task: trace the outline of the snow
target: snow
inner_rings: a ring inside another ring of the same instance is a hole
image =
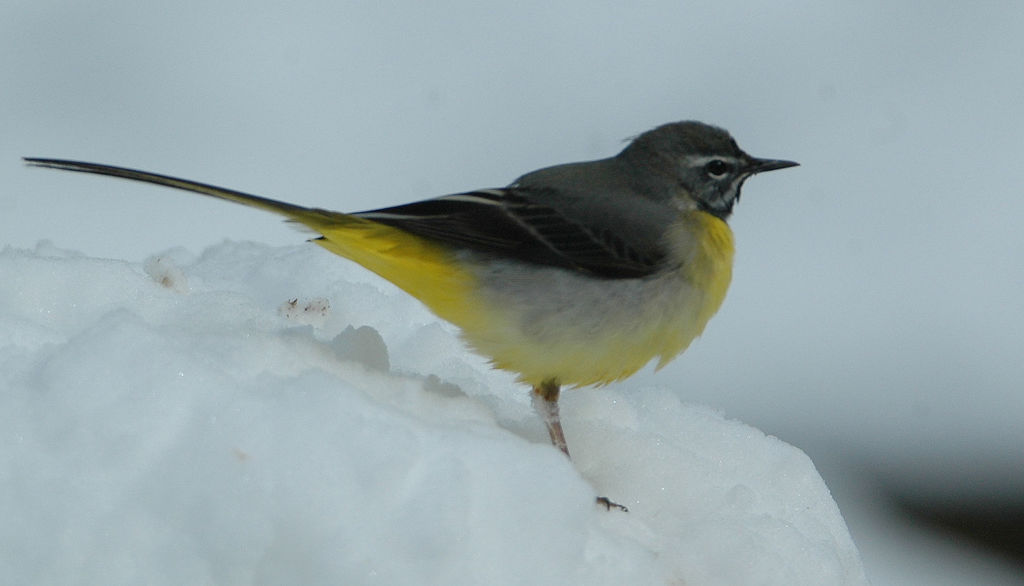
[[[31,250],[8,246],[0,252],[0,548],[0,574],[8,584],[688,584],[867,584],[860,559],[837,507],[812,463],[800,450],[705,407],[680,402],[672,388],[624,384],[563,393],[563,420],[575,460],[570,462],[548,444],[544,428],[531,411],[528,392],[461,346],[453,329],[379,278],[310,244],[278,247],[226,241],[195,254],[176,248],[137,262],[92,257],[43,242]],[[629,513],[604,510],[593,502],[597,494],[629,506]]]

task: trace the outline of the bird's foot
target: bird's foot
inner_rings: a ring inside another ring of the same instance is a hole
[[[629,512],[627,507],[619,504],[612,501],[606,497],[596,497],[596,504],[605,507],[609,511],[614,508],[622,512]]]

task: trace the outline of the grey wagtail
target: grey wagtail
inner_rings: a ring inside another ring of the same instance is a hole
[[[532,386],[534,407],[544,420],[552,443],[568,456],[569,452],[559,419],[558,400],[561,386],[601,385],[627,378],[656,357],[659,368],[686,349],[721,305],[730,282],[734,249],[732,232],[726,223],[746,179],[757,173],[795,166],[795,162],[748,156],[725,130],[695,121],[668,123],[635,137],[621,153],[606,159],[553,166],[528,173],[504,188],[482,189],[371,211],[345,213],[309,208],[183,179],[114,166],[57,159],[25,158],[29,165],[133,179],[216,197],[277,213],[320,234],[313,242],[378,274],[425,304],[432,312],[458,327],[465,342],[497,367],[518,374],[518,380]]]

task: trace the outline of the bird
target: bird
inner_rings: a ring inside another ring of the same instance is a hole
[[[136,180],[210,196],[269,211],[320,235],[310,241],[375,273],[417,299],[439,317],[455,325],[466,345],[531,389],[533,405],[546,427],[551,443],[568,457],[570,453],[558,410],[561,389],[600,386],[624,379],[655,360],[659,369],[684,351],[702,331],[723,302],[732,277],[734,238],[727,221],[740,198],[742,184],[754,174],[797,166],[794,161],[756,158],[745,153],[726,130],[695,120],[667,123],[637,135],[616,155],[603,159],[550,166],[524,174],[507,186],[469,191],[379,209],[348,213],[297,205],[185,179],[116,166],[61,159],[25,157],[27,165]]]

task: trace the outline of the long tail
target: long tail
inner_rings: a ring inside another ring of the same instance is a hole
[[[199,182],[133,169],[94,163],[57,159],[25,157],[23,161],[32,166],[95,174],[134,180],[184,190],[238,203],[276,213],[321,233],[325,227],[350,221],[354,218],[347,214],[320,209],[305,207]]]
[[[473,277],[459,267],[454,255],[447,247],[399,229],[355,215],[314,208],[309,208],[211,185],[159,174],[102,164],[45,158],[24,158],[25,163],[34,166],[109,176],[151,183],[227,200],[279,214],[320,234],[313,242],[378,274],[422,301],[439,316],[463,327],[475,327],[484,322],[470,301]]]

